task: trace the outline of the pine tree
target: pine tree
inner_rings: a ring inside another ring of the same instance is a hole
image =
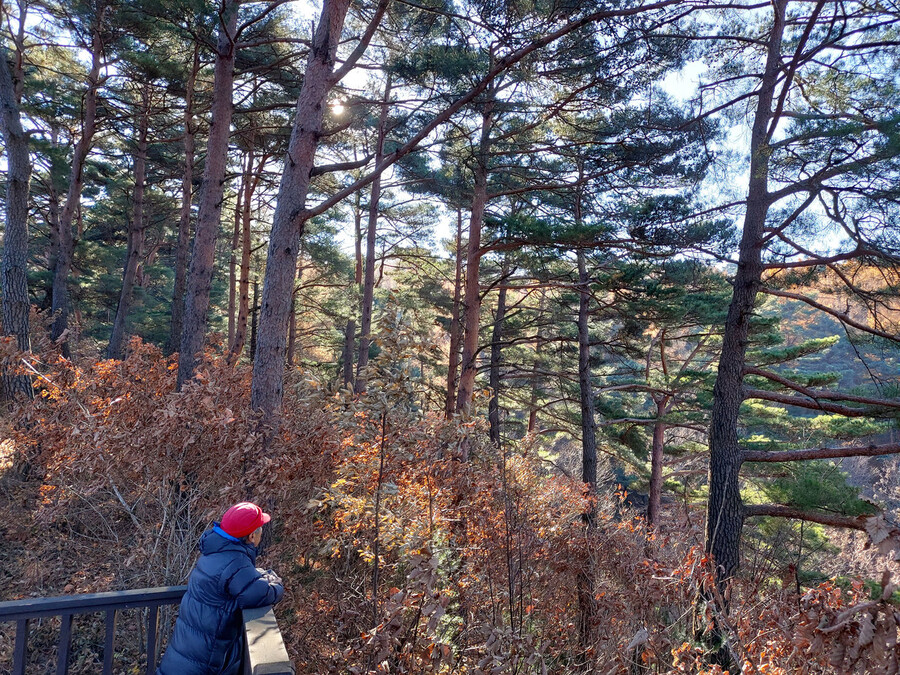
[[[30,308],[27,285],[28,223],[30,182],[32,169],[27,139],[21,123],[19,108],[22,99],[17,93],[7,60],[7,51],[0,48],[0,132],[4,140],[7,162],[6,217],[3,244],[2,286],[2,315],[4,335],[14,336],[19,351],[30,352],[29,318]],[[9,372],[3,372],[3,395],[8,398],[19,396],[32,397],[33,393],[30,376]],[[20,23],[24,24],[25,16],[20,16]]]
[[[816,200],[824,200],[827,218],[840,225],[847,207],[844,189],[868,191],[876,200],[880,190],[877,171],[895,160],[896,117],[889,102],[889,73],[865,65],[868,54],[882,50],[886,38],[879,9],[822,2],[808,11],[796,3],[779,0],[765,20],[765,40],[756,44],[763,49],[751,66],[758,86],[716,106],[719,110],[751,96],[757,106],[751,129],[749,183],[732,301],[725,324],[710,429],[710,485],[706,548],[714,557],[721,583],[733,576],[739,567],[740,537],[745,515],[759,512],[761,507],[743,508],[740,492],[740,469],[745,457],[738,438],[740,408],[745,394],[747,335],[757,296],[766,269],[826,265],[835,261],[803,246],[802,228],[807,210]],[[846,229],[848,245],[854,250],[838,255],[837,260],[864,255],[879,256],[877,240],[869,240],[863,230]],[[763,255],[777,241],[807,259],[779,263]],[[862,68],[861,75],[834,49],[852,39],[853,62]],[[848,102],[851,108],[866,106],[866,121],[856,121],[843,110]],[[817,86],[827,81],[828,95]],[[728,44],[731,36],[723,35],[721,44]],[[828,203],[833,197],[835,210]]]

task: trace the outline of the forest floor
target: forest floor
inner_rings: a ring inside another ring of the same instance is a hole
[[[301,378],[290,381],[281,431],[264,445],[249,406],[249,369],[212,359],[197,381],[175,395],[173,364],[152,347],[136,343],[125,362],[57,363],[53,388],[2,428],[0,483],[0,577],[3,599],[182,584],[194,562],[197,537],[229,504],[256,493],[275,505],[274,544],[259,562],[278,571],[289,590],[276,613],[298,673],[570,673],[722,675],[708,641],[726,629],[733,659],[748,673],[889,673],[899,654],[892,585],[882,597],[860,578],[800,587],[773,549],[790,541],[769,530],[759,546],[748,544],[745,569],[731,587],[727,616],[712,589],[710,561],[703,555],[703,505],[667,502],[660,529],[651,534],[618,492],[589,497],[580,481],[552,471],[528,438],[499,452],[477,419],[445,419],[405,404],[403,383],[379,385],[394,398],[332,394]],[[75,673],[94,673],[102,648],[102,623],[80,622]],[[32,662],[50,662],[55,644],[53,622],[42,622],[33,634]],[[139,654],[140,623],[136,615],[122,620],[122,653]],[[0,673],[11,658],[12,630],[0,626]],[[849,542],[860,565],[873,557],[860,542]],[[586,527],[586,509],[594,509],[594,522]],[[838,549],[822,549],[834,560]]]

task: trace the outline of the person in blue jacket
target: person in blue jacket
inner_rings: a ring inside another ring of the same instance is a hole
[[[203,534],[199,541],[200,557],[189,577],[187,588],[169,644],[155,675],[238,675],[242,665],[242,618],[240,610],[271,605],[281,600],[284,590],[281,579],[273,572],[256,569],[255,562],[263,525],[271,519],[258,505],[242,501],[228,509],[221,520]]]

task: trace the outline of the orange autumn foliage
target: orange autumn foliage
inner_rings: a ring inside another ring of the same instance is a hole
[[[788,589],[734,586],[727,618],[716,601],[706,606],[698,601],[714,594],[697,518],[669,513],[663,531],[648,537],[644,523],[610,490],[589,498],[580,482],[561,475],[545,461],[534,438],[495,448],[479,420],[429,412],[412,364],[423,346],[395,323],[382,330],[368,393],[359,397],[306,380],[298,370],[289,375],[282,426],[272,437],[249,410],[249,371],[210,354],[184,392],[174,393],[175,361],[135,339],[125,360],[76,364],[47,355],[34,365],[42,374],[35,403],[23,407],[12,426],[20,471],[31,472],[4,506],[3,521],[23,553],[19,576],[5,597],[180,583],[193,562],[195,538],[231,502],[248,497],[272,505],[277,524],[266,564],[278,568],[289,590],[277,611],[298,673],[683,673],[722,675],[706,643],[716,624],[726,626],[730,651],[746,673],[893,673],[897,655],[897,620],[890,593],[868,602],[860,585],[844,589],[829,583],[798,597]],[[62,565],[50,565],[60,547],[67,552]]]
[[[299,506],[329,473],[329,459],[338,442],[325,412],[312,401],[293,400],[286,412],[287,423],[263,453],[263,436],[249,407],[249,369],[228,367],[222,359],[211,357],[181,394],[174,391],[177,360],[164,358],[159,350],[134,338],[125,361],[103,360],[79,366],[50,353],[35,365],[42,373],[36,384],[37,400],[22,410],[14,430],[19,453],[42,483],[32,516],[36,525],[49,527],[72,542],[73,566],[86,565],[96,557],[96,544],[102,544],[108,559],[103,562],[109,572],[90,579],[77,590],[86,592],[110,584],[120,587],[182,583],[193,562],[195,538],[232,502],[247,498],[280,505],[280,524],[303,533],[306,521]]]

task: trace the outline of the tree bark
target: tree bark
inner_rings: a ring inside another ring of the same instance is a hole
[[[53,276],[52,301],[51,308],[54,318],[51,328],[51,338],[55,341],[61,340],[68,329],[68,319],[70,308],[68,284],[73,262],[75,239],[72,228],[80,205],[84,168],[96,132],[97,114],[102,62],[103,46],[99,28],[107,9],[104,5],[98,11],[90,48],[91,66],[87,81],[88,85],[83,104],[82,133],[74,148],[66,199],[59,217],[57,236],[58,244]],[[68,356],[70,351],[67,340],[62,340],[61,349],[64,356]]]
[[[578,365],[581,408],[582,440],[582,480],[589,485],[592,491],[596,490],[597,476],[596,426],[593,385],[591,379],[589,325],[589,309],[590,297],[589,278],[586,268],[584,253],[580,248],[577,253],[579,280],[579,302],[578,325],[579,358]]]
[[[735,574],[740,564],[740,541],[744,512],[739,486],[739,473],[743,455],[738,440],[737,427],[740,407],[743,400],[743,379],[749,326],[763,270],[761,258],[762,240],[769,206],[768,179],[770,150],[768,128],[772,113],[772,103],[781,65],[781,46],[785,23],[786,0],[775,0],[773,25],[769,36],[765,69],[759,88],[757,107],[751,133],[749,187],[737,268],[733,283],[733,293],[724,328],[722,348],[714,390],[710,429],[709,497],[705,549],[714,557],[717,581],[722,584]]]
[[[128,229],[126,258],[124,267],[122,287],[107,352],[107,359],[122,359],[129,314],[133,303],[133,291],[140,261],[143,254],[145,229],[144,216],[144,200],[146,177],[146,165],[148,149],[148,134],[150,114],[150,82],[144,84],[141,90],[141,110],[138,126],[133,168],[135,179],[132,200],[132,217]]]
[[[537,430],[538,405],[540,389],[539,388],[540,378],[537,374],[537,370],[540,366],[541,362],[541,356],[543,349],[543,319],[546,301],[546,288],[542,286],[540,295],[538,308],[539,322],[536,337],[535,353],[533,366],[534,372],[531,378],[531,390],[529,404],[529,411],[527,427],[527,433],[533,433]]]
[[[245,345],[249,310],[250,265],[251,259],[251,204],[254,188],[253,170],[254,166],[254,152],[251,146],[248,153],[247,170],[244,177],[243,191],[241,253],[238,314],[234,339],[230,347],[232,361],[237,361]]]
[[[360,191],[355,194],[354,214],[355,250],[355,271],[354,278],[356,286],[361,289],[363,277],[362,233],[361,228],[362,212]]]
[[[222,0],[221,19],[216,52],[211,120],[203,179],[200,190],[198,215],[186,289],[184,325],[180,345],[177,384],[178,391],[193,376],[198,354],[202,351],[206,333],[210,294],[215,261],[215,249],[221,218],[227,157],[233,106],[233,92],[235,49],[234,37],[237,29],[238,0]]]
[[[464,297],[464,332],[461,361],[462,367],[457,394],[456,413],[469,412],[473,399],[475,379],[477,372],[477,355],[481,305],[480,286],[481,232],[487,200],[488,154],[490,150],[494,103],[494,91],[492,86],[487,93],[487,99],[484,105],[478,155],[474,173],[474,182],[467,248]]]
[[[258,325],[259,307],[258,298],[259,294],[258,289],[259,286],[258,281],[254,280],[253,285],[253,299],[251,317],[251,327],[248,358],[249,357],[252,362],[255,358],[258,341]]]
[[[238,270],[237,254],[241,241],[241,223],[243,188],[238,188],[233,216],[233,223],[229,262],[229,285],[228,316],[228,344],[229,350],[234,343],[236,325]],[[246,180],[246,172],[242,176],[242,180]]]
[[[59,249],[59,228],[60,194],[54,185],[52,173],[46,182],[47,198],[47,222],[50,241],[49,270],[55,270]],[[49,284],[46,288],[45,300],[41,306],[42,310],[50,309],[52,305],[53,284],[51,275]],[[51,145],[54,149],[58,146],[55,130],[51,128]]]
[[[667,396],[661,396],[655,401],[657,410],[653,432],[651,452],[651,472],[647,513],[647,525],[651,528],[658,525],[661,504],[662,480],[662,474],[664,466],[665,433],[667,426],[663,419],[669,411],[669,405],[671,398]]]
[[[195,43],[194,48],[192,66],[186,83],[185,106],[183,118],[184,132],[184,164],[182,178],[181,206],[175,255],[175,271],[170,332],[168,343],[168,352],[174,352],[179,349],[183,330],[187,270],[190,244],[195,144],[196,129],[193,124],[194,90],[197,75],[200,68],[199,43]]]
[[[358,395],[366,390],[368,359],[369,353],[375,282],[375,262],[378,213],[381,190],[381,174],[372,181],[371,188],[367,226],[365,264],[361,310],[361,324],[354,390]],[[391,86],[391,74],[388,72],[380,113],[375,151],[375,162],[376,166],[384,159],[384,144],[388,117]]]
[[[451,309],[450,335],[447,388],[445,399],[445,416],[448,420],[454,412],[459,365],[460,321],[460,312],[462,285],[463,251],[462,246],[462,209],[457,207],[457,227],[455,261],[454,291]]]
[[[343,383],[344,387],[349,387],[353,385],[353,354],[355,350],[355,337],[356,325],[354,319],[348,319],[345,328],[343,356]]]
[[[577,254],[579,303],[578,320],[578,336],[579,354],[578,365],[581,411],[582,437],[582,480],[587,486],[590,495],[596,494],[597,480],[596,426],[594,406],[594,393],[591,378],[590,357],[589,319],[590,288],[583,249],[578,249]],[[578,624],[580,641],[585,649],[592,647],[596,641],[597,619],[597,603],[595,595],[594,573],[590,565],[590,555],[587,556],[578,574],[577,591],[579,610]],[[592,503],[584,517],[588,532],[594,527],[596,517],[595,508]],[[577,223],[581,223],[581,196],[579,192],[575,205],[575,218]]]
[[[21,123],[15,85],[9,70],[6,50],[0,49],[0,129],[6,149],[7,175],[6,216],[3,244],[2,279],[2,306],[3,334],[15,337],[18,349],[23,352],[30,352],[29,316],[30,308],[27,285],[28,220],[30,182],[32,170],[28,147],[28,140]],[[12,398],[18,395],[33,397],[31,378],[25,374],[17,375],[9,371],[3,371],[3,393],[6,398]]]
[[[27,0],[17,0],[18,12],[18,30],[14,33],[10,29],[10,34],[15,46],[15,62],[11,73],[13,86],[14,100],[17,107],[20,107],[24,90],[25,81],[24,74],[25,53],[26,47],[25,42],[26,34],[27,18],[29,6]]]
[[[491,440],[498,449],[501,444],[500,414],[499,395],[501,386],[500,375],[500,368],[502,357],[502,334],[506,311],[507,286],[505,282],[508,272],[505,261],[501,270],[501,281],[498,293],[498,298],[492,333],[491,345],[489,379],[491,391],[491,398],[489,402],[489,431]]]
[[[361,222],[362,218],[361,195],[358,191],[354,198],[354,247],[355,259],[354,280],[355,288],[359,291],[360,307],[362,303],[363,269],[362,237]],[[355,338],[356,324],[354,318],[348,318],[345,328],[342,379],[344,387],[354,387],[354,380],[353,355],[356,350]]]
[[[302,233],[307,193],[317,144],[321,135],[326,96],[334,84],[334,68],[337,48],[350,0],[324,0],[321,16],[313,41],[299,97],[286,160],[280,184],[270,237],[260,313],[259,335],[253,370],[251,405],[270,419],[278,413],[282,399],[287,327],[298,253],[299,238]]]
[[[287,358],[287,366],[293,366],[295,363],[295,355],[297,331],[296,302],[296,294],[292,294],[291,313],[289,323],[288,337]]]

